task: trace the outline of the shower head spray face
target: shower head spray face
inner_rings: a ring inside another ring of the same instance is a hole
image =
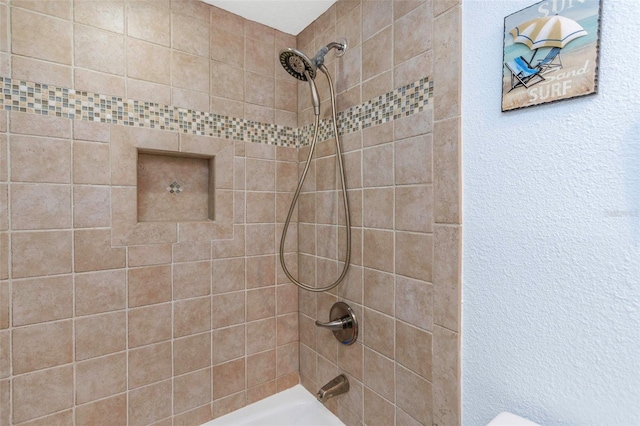
[[[295,78],[302,81],[307,81],[307,74],[312,78],[310,79],[315,79],[317,68],[313,61],[306,56],[305,54],[298,50],[293,48],[288,48],[280,52],[280,63],[287,72]]]

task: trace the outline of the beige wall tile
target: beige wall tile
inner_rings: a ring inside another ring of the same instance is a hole
[[[123,350],[126,348],[126,314],[124,311],[116,312],[80,318],[75,320],[75,342],[76,360],[82,360]]]
[[[11,339],[10,335],[10,331],[4,330],[0,332],[0,354],[2,354],[2,357],[0,357],[0,378],[4,379],[9,377],[11,374],[11,363],[10,359],[11,347],[10,341]]]
[[[211,23],[213,27],[217,27],[225,31],[240,35],[244,35],[244,26],[245,20],[238,15],[233,14],[225,10],[213,6],[210,8],[211,12]]]
[[[139,246],[128,246],[128,266],[147,266],[171,263],[172,251],[172,246],[169,244],[153,244],[155,245]]]
[[[124,37],[110,32],[82,25],[75,25],[74,40],[74,64],[75,66],[117,75],[124,75]]]
[[[213,343],[213,356],[212,361],[213,365],[220,364],[241,357],[245,355],[245,345],[246,341],[245,336],[245,324],[214,330],[212,335]]]
[[[244,258],[231,258],[229,259],[217,259],[212,262],[212,292],[215,294],[244,289],[245,285],[245,262]]]
[[[74,186],[73,195],[73,213],[74,217],[73,222],[75,228],[100,227],[106,227],[110,226],[111,220],[110,213],[111,209],[110,196],[110,191],[108,187],[85,186]]]
[[[434,94],[434,116],[436,120],[444,119],[461,115],[461,92],[460,88],[461,74],[461,7],[454,7],[434,20],[434,80],[438,82],[439,89]]]
[[[179,299],[206,295],[210,294],[211,282],[211,264],[208,260],[203,262],[195,262],[174,264],[173,269],[173,299]]]
[[[209,403],[205,405],[197,408],[174,416],[174,423],[181,425],[188,425],[192,424],[197,425],[203,424],[209,421],[213,418],[212,411],[212,405],[213,404]]]
[[[393,232],[389,231],[373,230],[366,229],[364,232],[364,253],[363,262],[365,266],[384,271],[393,272],[394,262],[393,237]]]
[[[432,162],[433,156],[432,152],[433,146],[433,140],[431,134],[399,141],[394,144],[395,152],[395,181],[396,185],[429,183],[432,182]]]
[[[69,186],[63,185],[33,185],[13,184],[11,194],[12,216],[12,228],[17,230],[26,229],[50,229],[71,228],[71,196]]]
[[[177,301],[174,304],[174,337],[180,337],[193,334],[211,329],[211,297],[201,297],[199,298]]]
[[[10,77],[11,75],[11,55],[6,53],[0,53],[0,75]]]
[[[13,233],[11,240],[12,266],[12,278],[18,278],[60,274],[71,272],[72,256],[71,231],[46,231],[44,232],[29,232]]]
[[[5,134],[0,134],[0,181],[4,182],[8,180],[8,166],[7,135]],[[6,132],[6,114],[0,112],[0,128],[4,127]]]
[[[214,401],[220,398],[231,395],[244,389],[245,385],[246,370],[245,369],[245,359],[241,358],[230,362],[218,365],[213,367],[213,397]],[[214,402],[214,411],[217,404]]]
[[[388,27],[363,43],[362,48],[362,79],[367,80],[391,69],[393,65],[392,62],[392,55],[388,54],[392,51],[393,33],[391,27]]]
[[[212,389],[211,368],[207,368],[178,377],[174,378],[174,392],[173,399],[174,413],[180,413],[207,403],[211,401]]]
[[[239,101],[244,101],[244,74],[242,69],[216,61],[212,60],[210,64],[210,73],[211,77],[210,84],[210,91],[211,95],[218,97],[231,99]]]
[[[191,90],[171,88],[171,94],[172,100],[171,105],[199,111],[209,111],[210,105],[210,98],[207,90],[207,93],[191,91]]]
[[[244,47],[245,39],[242,33],[240,34],[226,31],[214,24],[211,27],[210,32],[211,36],[210,51],[210,56],[213,60],[237,67],[244,68]]]
[[[121,0],[110,0],[97,2],[92,0],[74,0],[74,21],[80,23],[92,26],[106,30],[122,34],[124,31],[124,2]]]
[[[370,389],[366,387],[364,389],[364,420],[367,425],[382,425],[393,424],[394,420],[394,405]]]
[[[247,386],[250,387],[259,385],[275,379],[276,377],[276,350],[271,350],[269,351],[257,354],[247,357]]]
[[[73,179],[74,183],[94,184],[110,184],[109,154],[109,145],[101,143],[82,142],[73,141]]]
[[[79,316],[105,312],[122,309],[126,308],[126,275],[124,270],[111,270],[75,275],[75,314]]]
[[[127,98],[132,99],[141,100],[160,104],[161,105],[168,105],[172,104],[171,99],[171,87],[167,85],[163,85],[135,79],[127,78]]]
[[[337,17],[336,28],[336,33],[339,37],[343,37],[347,39],[349,46],[358,46],[361,42],[362,35],[361,31],[362,25],[362,10],[360,6],[360,1],[343,1],[337,3],[337,8],[336,13]],[[351,3],[355,6],[347,11],[342,12],[340,4]]]
[[[245,74],[245,102],[271,108],[275,108],[275,80],[272,75],[263,75],[258,73],[246,71]]]
[[[429,50],[395,66],[394,71],[394,87],[401,87],[409,84],[427,76],[432,78],[433,74],[433,50]]]
[[[430,282],[432,281],[433,260],[433,238],[432,234],[420,234],[401,232],[396,232],[396,267],[395,272],[398,274]]]
[[[172,335],[172,323],[171,316],[172,309],[171,304],[156,305],[142,308],[133,309],[128,312],[128,337],[129,347],[131,348],[171,339]]]
[[[420,135],[431,133],[433,128],[433,111],[429,108],[421,112],[415,113],[413,115],[400,118],[394,121],[394,136],[396,140],[403,139]]]
[[[460,118],[456,118],[435,123],[434,129],[434,197],[435,223],[452,223],[456,224],[461,222],[461,164]]]
[[[364,304],[368,307],[389,315],[394,315],[394,275],[381,272],[364,267]]]
[[[395,300],[396,306],[402,306],[403,308],[397,310],[396,314],[397,318],[416,326],[431,331],[433,328],[433,286],[428,283],[399,276],[396,279],[396,287]]]
[[[128,2],[127,9],[127,34],[132,37],[158,44],[165,46],[170,46],[171,20],[170,10],[161,7],[157,4],[140,1]]]
[[[73,357],[72,320],[42,324],[34,326],[15,328],[12,332],[12,369],[15,374],[20,374],[68,363],[72,361]]]
[[[4,329],[9,328],[9,309],[10,303],[9,286],[8,281],[0,281],[0,295],[2,296],[0,299],[0,329]]]
[[[397,406],[405,411],[417,420],[422,424],[431,424],[433,416],[433,392],[431,383],[399,365],[396,365],[396,390]]]
[[[439,422],[439,424],[458,424],[460,421],[460,362],[459,357],[460,349],[459,334],[441,327],[434,327],[433,346],[434,359],[433,360],[433,397],[434,405],[433,410],[434,416],[434,422]]]
[[[247,323],[246,327],[247,333],[247,354],[251,354],[270,349],[275,348],[276,344],[276,323],[275,318],[268,318],[263,320]]]
[[[386,144],[363,150],[363,186],[366,187],[393,185],[393,171],[393,144]]]
[[[71,121],[65,118],[60,118],[53,116],[36,115],[11,111],[9,114],[10,118],[10,132],[27,135],[44,136],[55,138],[71,138]]]
[[[47,61],[43,61],[17,55],[13,55],[11,59],[11,74],[12,78],[22,80],[55,85],[63,87],[73,87],[72,69],[68,66],[62,65]]]
[[[434,277],[434,322],[451,330],[460,330],[461,276],[462,231],[461,227],[435,226]]]
[[[124,267],[126,263],[126,252],[124,248],[111,248],[111,233],[109,229],[94,229],[90,230],[75,230],[74,235],[75,272],[83,272],[108,269],[115,269]]]
[[[10,146],[11,181],[46,183],[70,183],[71,152],[71,145],[68,140],[45,138],[39,138],[28,136],[11,136]],[[47,158],[47,162],[40,161],[43,156]],[[40,167],[32,167],[37,163]],[[37,120],[32,125],[37,126]]]
[[[14,326],[26,325],[55,320],[69,318],[73,315],[73,283],[72,276],[66,274],[65,276],[45,277],[33,279],[13,280],[12,289],[12,314]]]
[[[386,26],[392,24],[393,14],[393,1],[362,1],[362,15],[363,41],[368,39]]]
[[[275,256],[270,255],[268,256],[249,257],[246,261],[246,288],[254,288],[267,286],[275,284]]]
[[[275,220],[275,194],[267,192],[246,192],[246,199],[247,212],[246,221],[249,223],[273,223]]]
[[[13,402],[13,421],[17,423],[73,407],[73,367],[69,365],[45,370],[13,378],[12,398]]]
[[[92,92],[111,95],[121,97],[125,97],[125,78],[111,74],[76,68],[74,71],[75,90]]]
[[[203,333],[203,334],[191,336],[174,340],[173,349],[174,375],[179,375],[207,367],[211,366],[211,333]]]
[[[432,224],[433,220],[433,188],[430,184],[426,186],[398,187],[395,190],[395,229],[400,230],[422,232],[431,232],[433,228]]]
[[[386,71],[379,75],[368,80],[362,84],[362,100],[367,101],[376,98],[385,94],[390,91],[394,88],[393,80],[391,71]]]
[[[71,10],[72,0],[59,0],[43,2],[36,0],[16,0],[12,2],[12,6],[33,10],[44,14],[68,20],[71,19]]]
[[[172,349],[171,342],[165,342],[152,345],[146,346],[128,351],[128,385],[130,389],[136,388],[163,380],[171,377],[172,373]]]
[[[208,19],[204,21],[175,13],[171,15],[172,32],[171,30],[172,48],[196,55],[200,56],[209,57],[209,44],[210,40],[209,35],[209,24]]]
[[[29,426],[63,426],[67,425],[72,424],[73,420],[73,410],[69,409],[51,415],[39,418],[38,419],[23,423],[20,425]]]
[[[0,34],[0,52],[7,52],[9,48],[9,40],[8,36],[9,32],[5,29],[9,28],[8,21],[8,6],[4,4],[0,4],[0,22],[4,30]]]
[[[298,341],[298,316],[297,312],[293,312],[285,315],[279,316],[276,318],[277,340],[277,345],[280,346],[289,343]]]
[[[73,136],[75,140],[91,141],[108,143],[110,140],[110,125],[106,123],[102,123],[98,122],[81,120],[73,120]]]
[[[393,208],[394,202],[394,192],[393,188],[384,188],[382,189],[369,189],[363,191],[363,214],[364,226],[374,228],[378,228],[389,229],[393,228],[394,218],[394,212]]]
[[[396,360],[405,367],[424,378],[432,382],[432,334],[400,321],[396,321],[396,334],[395,338],[396,352]]]
[[[127,77],[163,84],[170,84],[171,53],[170,49],[149,43],[129,38],[127,40]]]
[[[277,381],[273,380],[257,386],[247,389],[247,403],[250,404],[261,400],[276,393]]]
[[[336,65],[336,80],[335,85],[336,89],[336,93],[340,94],[350,89],[359,85],[361,81],[362,69],[362,63],[361,56],[362,52],[361,45],[348,50]],[[341,110],[346,106],[344,102],[338,102],[338,109]],[[299,102],[309,98],[299,96],[298,98]]]
[[[366,346],[392,359],[394,355],[394,322],[393,318],[379,313],[373,310],[368,309],[364,309],[364,324],[365,322],[363,342]]]
[[[129,306],[133,307],[165,302],[171,300],[172,294],[172,287],[171,283],[172,279],[171,268],[168,266],[152,266],[132,269],[128,270],[128,290]]]
[[[126,424],[127,412],[127,401],[126,394],[122,394],[105,399],[88,404],[76,407],[76,425],[81,426],[109,426],[115,424]]]
[[[12,53],[68,65],[72,65],[72,36],[73,28],[71,22],[35,13],[14,7],[11,10],[11,39]],[[56,37],[39,37],[41,28],[47,28]],[[27,2],[34,5],[42,3],[37,1]]]
[[[127,360],[125,352],[81,362],[76,365],[76,404],[80,404],[92,401],[113,395],[122,392],[126,390],[127,376]]]
[[[428,50],[432,47],[432,15],[431,2],[427,2],[396,21],[394,27],[394,60],[396,65],[412,58]]]
[[[128,418],[130,426],[140,426],[149,424],[170,416],[172,411],[172,383],[170,379],[165,381],[157,383],[150,386],[139,388],[128,393]]]
[[[247,291],[246,300],[246,320],[251,321],[271,317],[275,315],[275,287],[269,287]]]
[[[202,92],[209,93],[209,59],[176,51],[172,51],[171,72],[172,77],[171,81],[173,86]]]
[[[9,243],[8,232],[0,232],[0,279],[5,280],[9,278],[9,250],[10,252]],[[8,314],[8,302],[6,308],[7,309],[6,313]],[[6,288],[8,289],[8,283]]]
[[[390,401],[395,401],[394,373],[393,362],[372,350],[365,348],[364,359],[364,384]]]

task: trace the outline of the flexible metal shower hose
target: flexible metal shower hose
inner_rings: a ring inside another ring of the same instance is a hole
[[[335,136],[337,162],[339,167],[346,227],[346,254],[342,272],[335,282],[325,287],[318,288],[305,284],[294,278],[287,268],[285,263],[284,250],[286,235],[295,206],[303,186],[315,149],[319,133],[319,115],[315,115],[314,133],[307,160],[290,206],[285,223],[281,239],[279,252],[280,256],[280,263],[286,276],[295,284],[302,289],[314,292],[321,292],[331,290],[340,284],[344,279],[350,266],[351,246],[351,238],[350,215],[346,189],[343,163],[338,133],[335,95],[332,81],[329,72],[325,66],[321,64],[320,69],[327,76],[331,98],[333,127]]]

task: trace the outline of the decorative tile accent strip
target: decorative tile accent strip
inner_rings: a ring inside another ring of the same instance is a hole
[[[433,82],[426,77],[418,81],[392,91],[370,100],[363,104],[354,106],[337,114],[338,130],[340,135],[346,134],[384,123],[422,111],[428,106],[430,100],[433,96]],[[298,146],[308,145],[313,135],[313,123],[298,129]],[[319,141],[326,140],[334,137],[332,121],[324,118],[320,123]]]
[[[53,86],[45,84],[16,80],[6,77],[0,77],[0,110],[14,111],[115,124],[165,130],[282,146],[300,146],[308,144],[313,131],[312,124],[297,129],[182,108]],[[433,96],[433,82],[425,78],[338,113],[338,127],[340,134],[346,134],[380,124],[424,110]],[[323,118],[320,123],[320,141],[334,137],[331,121]]]

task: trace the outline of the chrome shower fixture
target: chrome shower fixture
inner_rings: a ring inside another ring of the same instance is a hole
[[[299,80],[309,82],[314,110],[314,130],[307,159],[301,175],[286,218],[280,241],[280,263],[285,274],[293,283],[302,289],[314,292],[321,292],[333,289],[343,281],[350,265],[351,249],[351,231],[349,205],[347,195],[343,162],[340,144],[339,131],[337,121],[336,98],[332,80],[328,70],[324,63],[325,55],[334,48],[337,56],[341,56],[345,53],[347,46],[347,39],[341,39],[325,46],[318,51],[315,57],[311,59],[302,52],[293,48],[288,48],[282,51],[279,58],[282,65],[288,73]],[[303,283],[291,275],[285,263],[284,248],[287,233],[293,212],[309,169],[318,139],[320,127],[320,97],[314,81],[318,68],[326,76],[329,88],[331,103],[331,120],[335,137],[336,151],[336,158],[339,170],[340,181],[346,229],[346,244],[345,257],[342,271],[339,277],[330,285],[323,287],[316,287]]]
[[[317,69],[323,65],[326,54],[332,49],[336,49],[336,56],[341,57],[346,51],[347,47],[347,43],[346,39],[341,39],[330,43],[320,49],[313,58],[309,58],[306,54],[295,48],[287,48],[281,51],[280,56],[280,63],[287,72],[294,77],[302,81],[308,81],[309,77],[314,80],[317,73]]]
[[[314,81],[316,77],[318,68],[322,69],[324,65],[324,59],[327,53],[332,49],[336,49],[336,56],[341,57],[346,51],[347,47],[347,43],[346,39],[339,39],[338,41],[332,42],[320,49],[312,60],[302,52],[294,48],[287,48],[281,51],[280,56],[280,62],[284,69],[292,76],[299,80],[309,82],[311,92],[312,104],[314,108],[314,113],[317,117],[320,113],[320,99],[317,88]]]

